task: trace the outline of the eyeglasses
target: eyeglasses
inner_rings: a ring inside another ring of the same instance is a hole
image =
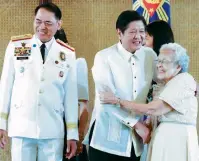
[[[172,60],[171,61],[163,59],[164,60],[158,59],[154,61],[158,64],[167,65],[173,63],[177,62]]]

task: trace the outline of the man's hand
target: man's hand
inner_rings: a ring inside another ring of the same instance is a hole
[[[8,142],[8,138],[7,131],[0,129],[0,148],[3,149],[5,148],[5,146]]]
[[[150,129],[140,122],[138,122],[135,126],[135,130],[138,135],[142,138],[144,145],[146,142],[146,144],[150,142],[151,137],[151,133]]]
[[[67,143],[66,156],[67,159],[71,159],[75,154],[77,149],[77,145],[75,140],[68,140]]]

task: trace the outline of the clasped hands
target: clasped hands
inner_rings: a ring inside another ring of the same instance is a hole
[[[83,134],[79,134],[79,141],[71,140],[69,140],[68,139],[67,144],[66,158],[67,158],[69,159],[76,155],[78,156],[79,154],[83,152],[83,146],[82,141],[84,140],[84,136]]]

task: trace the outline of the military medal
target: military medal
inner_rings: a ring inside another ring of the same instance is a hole
[[[60,71],[59,74],[60,77],[63,77],[64,76],[64,72],[62,71]]]
[[[63,61],[65,61],[66,57],[64,52],[60,52],[60,59]]]
[[[26,47],[26,43],[23,42],[21,43],[22,47],[15,47],[14,54],[15,52],[14,56],[30,56],[31,52],[31,47]]]
[[[20,73],[23,73],[25,69],[23,68],[25,67],[21,67],[20,69]]]

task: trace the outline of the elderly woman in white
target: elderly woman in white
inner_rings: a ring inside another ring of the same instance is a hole
[[[124,108],[130,112],[135,112],[154,116],[158,116],[158,119],[160,123],[153,134],[150,144],[152,145],[148,152],[147,161],[199,161],[199,152],[198,139],[196,127],[198,104],[195,94],[197,84],[192,76],[188,72],[187,74],[189,63],[189,58],[184,48],[178,44],[174,43],[170,43],[162,46],[160,50],[160,54],[157,61],[157,78],[164,82],[164,86],[158,93],[157,99],[147,104],[140,104],[129,101],[123,100],[115,96],[111,91],[105,92],[100,92],[100,98],[102,103],[115,104],[120,104],[120,108]]]

